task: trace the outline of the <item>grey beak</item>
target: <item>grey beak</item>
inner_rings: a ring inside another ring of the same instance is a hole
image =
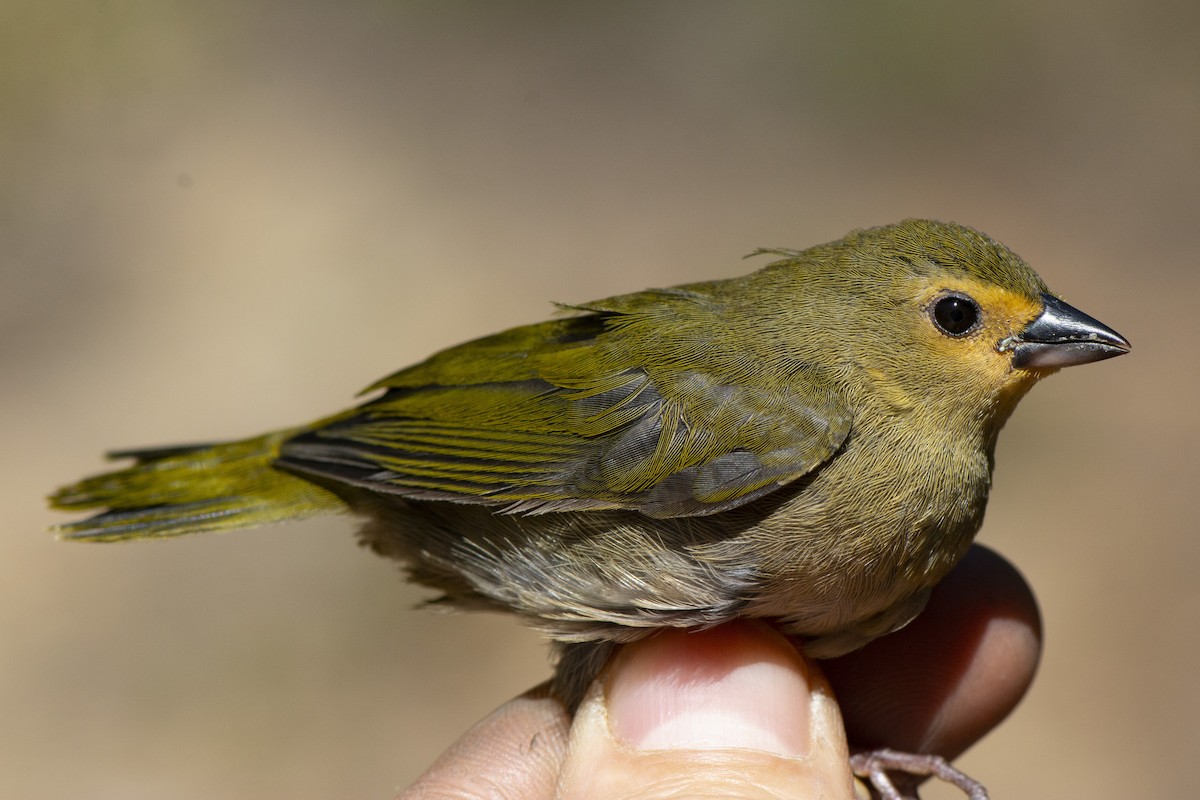
[[[1085,313],[1048,294],[1043,294],[1044,311],[1016,336],[1001,342],[1000,350],[1012,350],[1012,365],[1017,368],[1056,368],[1092,362],[1114,357],[1130,351],[1131,345],[1124,337]]]

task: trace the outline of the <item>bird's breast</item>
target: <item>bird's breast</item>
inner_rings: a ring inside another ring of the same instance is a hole
[[[965,450],[917,443],[874,442],[860,436],[808,483],[742,536],[743,555],[755,563],[759,579],[752,614],[783,619],[797,632],[810,636],[825,636],[860,629],[872,638],[906,623],[923,605],[925,595],[964,555],[980,525],[990,482],[990,462],[982,448]],[[727,556],[735,558],[736,545],[724,548]]]

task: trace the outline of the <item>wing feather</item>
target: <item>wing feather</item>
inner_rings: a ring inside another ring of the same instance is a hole
[[[497,505],[511,514],[626,508],[654,516],[688,516],[714,513],[744,504],[808,473],[829,458],[848,436],[852,420],[840,393],[817,367],[794,360],[760,364],[740,348],[717,304],[701,292],[671,290],[634,295],[589,305],[582,316],[520,328],[450,349],[374,385],[386,394],[282,444],[279,467],[411,498]]]

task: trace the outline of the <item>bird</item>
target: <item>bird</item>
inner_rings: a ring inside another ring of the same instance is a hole
[[[558,316],[450,347],[368,386],[361,404],[311,423],[237,441],[112,452],[132,465],[68,485],[49,497],[53,508],[94,515],[55,527],[62,539],[95,542],[159,538],[255,526],[345,511],[364,519],[359,537],[372,551],[403,563],[410,580],[440,592],[435,604],[512,613],[553,640],[559,656],[552,689],[573,710],[616,647],[669,627],[702,628],[739,618],[762,618],[801,640],[811,658],[835,658],[902,627],[921,612],[933,588],[965,554],[982,523],[992,476],[997,435],[1021,398],[1036,382],[1060,369],[1129,353],[1128,340],[1051,292],[1035,271],[1008,247],[967,226],[921,219],[853,231],[840,240],[802,250],[758,249],[752,255],[772,259],[752,274],[559,306]]]

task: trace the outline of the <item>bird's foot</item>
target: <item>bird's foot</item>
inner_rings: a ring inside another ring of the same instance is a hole
[[[870,751],[863,751],[853,754],[850,759],[853,774],[864,781],[870,789],[872,797],[881,800],[918,800],[917,787],[921,781],[928,777],[936,777],[957,787],[971,800],[989,800],[985,787],[954,767],[942,757],[928,754],[913,754],[884,749]]]

